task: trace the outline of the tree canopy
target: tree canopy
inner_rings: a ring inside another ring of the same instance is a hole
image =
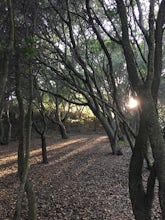
[[[16,209],[15,219],[20,219],[22,194],[24,190],[29,194],[28,164],[31,129],[32,113],[36,108],[41,113],[40,120],[43,120],[41,130],[34,121],[33,123],[45,144],[46,113],[50,120],[50,113],[47,113],[43,103],[47,96],[54,104],[54,116],[53,120],[59,127],[63,138],[68,138],[63,121],[67,118],[65,113],[63,118],[59,106],[67,106],[69,110],[70,105],[88,106],[103,127],[109,139],[112,154],[123,154],[118,141],[123,137],[128,142],[132,149],[132,155],[129,170],[129,189],[134,215],[136,220],[151,219],[151,211],[156,177],[159,183],[159,199],[162,212],[162,219],[165,219],[165,143],[163,138],[162,129],[164,121],[164,92],[165,58],[164,54],[165,48],[164,42],[165,16],[165,0],[151,0],[147,2],[140,0],[96,0],[74,1],[70,0],[54,1],[50,0],[26,1],[16,1],[9,0],[1,2],[0,9],[1,14],[0,27],[1,34],[0,39],[0,75],[1,79],[0,92],[0,109],[1,119],[4,113],[9,117],[6,106],[9,100],[18,98],[20,133],[18,157],[18,168],[21,186]],[[142,173],[148,145],[150,145],[154,161],[149,174],[147,190],[145,190],[142,178]],[[132,116],[126,103],[130,97],[137,98],[138,104]],[[33,213],[31,219],[35,219],[35,208],[29,206],[29,210]],[[9,134],[7,138],[1,137],[1,142],[9,138]]]

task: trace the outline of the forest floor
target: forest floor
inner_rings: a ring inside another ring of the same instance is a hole
[[[131,151],[129,147],[123,146],[123,156],[112,156],[108,139],[104,134],[93,134],[88,135],[82,134],[71,135],[69,139],[61,141],[60,137],[51,137],[47,139],[47,146],[49,163],[45,165],[41,163],[41,158],[40,139],[35,139],[32,143],[30,162],[30,167],[29,174],[33,184],[36,196],[37,208],[37,219],[48,220],[132,220],[134,219],[130,202],[128,190],[128,174],[129,162],[131,155]],[[17,143],[13,142],[7,146],[0,146],[0,220],[12,219],[13,216],[19,183],[17,173]],[[153,219],[158,219],[160,220],[158,202],[156,197],[153,210],[154,215]],[[24,198],[22,209],[22,220],[27,219],[27,202]],[[144,169],[144,182],[148,173],[147,169]]]

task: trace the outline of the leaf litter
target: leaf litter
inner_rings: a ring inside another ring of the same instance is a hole
[[[131,151],[129,147],[123,146],[123,156],[115,156],[111,154],[108,138],[102,134],[94,134],[86,135],[73,135],[67,140],[60,140],[60,137],[47,138],[48,148],[47,146],[49,164],[41,164],[41,155],[40,140],[36,139],[32,142],[30,162],[29,177],[32,180],[36,196],[37,212],[37,219],[40,220],[97,220],[134,220],[132,211],[128,188],[128,176],[129,162],[131,155]],[[7,146],[0,146],[0,219],[4,220],[8,220],[12,219],[14,211],[19,183],[17,172],[17,143],[14,142]],[[154,202],[153,213],[153,219],[160,219],[160,214],[156,189],[156,198]],[[22,220],[27,219],[27,200],[24,198],[22,209]]]

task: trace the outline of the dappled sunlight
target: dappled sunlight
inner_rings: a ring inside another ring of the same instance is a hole
[[[62,142],[61,144],[61,142],[47,147],[48,150],[51,150],[53,146],[53,149],[57,149],[65,147],[68,145],[75,144],[75,143],[79,143],[80,141],[80,143],[85,141],[88,139],[86,138],[75,138],[77,139],[65,140],[65,142]]]
[[[61,175],[65,175],[69,177],[72,172],[72,171],[74,167],[74,176],[77,177],[91,168],[96,161],[97,159],[96,155],[100,150],[98,149],[102,149],[106,147],[107,147],[108,140],[107,136],[88,136],[85,138],[77,138],[73,140],[65,141],[65,143],[55,144],[48,147],[48,159],[49,163],[44,165],[39,164],[41,163],[36,163],[36,159],[41,161],[41,156],[33,154],[33,157],[31,163],[31,167],[33,178],[35,178],[36,172],[35,170],[41,169],[39,170],[44,174],[37,177],[38,182],[43,183],[43,182],[46,178],[48,182],[52,182],[55,177],[55,179]],[[57,154],[56,150],[62,148],[60,154],[61,155]],[[64,146],[69,146],[69,151],[71,152],[66,152],[67,147],[64,150]],[[81,162],[82,157],[86,157],[86,160],[82,161]],[[86,154],[83,156],[82,152]]]
[[[49,164],[54,164],[59,163],[67,159],[68,158],[80,153],[80,152],[85,151],[93,147],[104,139],[106,137],[99,137],[94,140],[93,139],[89,141],[81,147],[78,148],[74,150],[69,153],[66,154],[58,159],[55,160],[50,162]]]
[[[70,207],[70,205],[79,202],[83,210],[89,204],[91,199],[98,198],[97,193],[101,203],[106,189],[109,189],[102,179],[107,177],[108,172],[109,174],[109,167],[106,167],[107,161],[111,161],[111,164],[115,164],[111,158],[105,156],[110,149],[109,141],[106,135],[92,134],[94,135],[78,135],[66,140],[58,140],[53,145],[53,139],[48,140],[49,145],[47,146],[48,160],[49,164],[42,164],[42,154],[39,139],[32,142],[32,147],[30,157],[29,179],[32,181],[38,204],[39,215],[42,219],[49,207],[53,207],[54,214],[57,216],[56,212],[60,206],[60,204],[65,207],[65,204]],[[16,153],[11,156],[11,162],[9,157],[3,158],[3,164],[0,163],[0,170],[6,170],[0,178],[1,184],[1,196],[5,202],[4,211],[8,205],[14,210],[15,206],[14,206],[17,196],[17,192],[19,185],[19,179],[17,174],[16,176],[17,168],[17,156]],[[88,200],[86,205],[86,193],[89,193],[90,200]],[[99,184],[103,184],[103,190],[99,190]],[[78,195],[82,199],[75,201]],[[97,173],[99,173],[99,180],[97,177]],[[13,147],[13,152],[17,149]],[[45,219],[49,216],[46,214]],[[55,217],[51,219],[59,219]],[[7,212],[5,216],[8,216]],[[3,213],[4,216],[5,211]]]
[[[10,174],[18,172],[17,171],[17,154],[16,152],[14,153],[10,153],[4,157],[0,159],[0,178]],[[77,139],[71,139],[64,142],[57,143],[53,145],[49,146],[47,146],[47,151],[59,149],[78,142],[82,142],[86,140],[86,138],[79,138]],[[30,156],[32,157],[36,155],[38,157],[39,154],[41,158],[41,147],[38,148],[30,151]],[[36,160],[33,160],[31,157],[30,159],[30,164],[34,164],[35,163],[39,160],[40,162],[40,158]]]
[[[47,166],[52,166],[56,164],[64,161],[84,151],[86,151],[94,147],[101,142],[107,138],[106,136],[94,137],[86,136],[88,137],[80,137],[63,141],[61,141],[49,146],[47,146],[48,157],[49,163]],[[10,153],[10,154],[0,159],[0,178],[4,178],[9,175],[17,172],[17,153]],[[34,149],[30,151],[30,161],[29,159],[30,166],[35,164],[39,161],[41,161],[42,154],[41,151],[41,147],[37,148],[39,149]],[[82,167],[78,169],[76,175],[77,175],[90,166],[90,164],[94,163],[94,160],[90,160],[89,162]],[[54,173],[54,175],[58,175],[69,167],[69,164],[65,163],[67,164],[61,165],[61,170],[57,172],[59,173]],[[64,155],[60,156],[55,153],[55,151],[60,149],[62,150],[65,146],[68,151],[70,149],[71,152],[67,153],[65,151],[67,150],[63,150],[61,153]],[[54,154],[49,153],[54,150]],[[57,157],[56,158],[52,157],[51,159],[52,155]]]
[[[12,154],[8,156],[4,156],[6,157],[0,159],[0,178],[3,177],[7,176],[5,175],[11,175],[9,174],[16,173],[17,171],[17,154],[15,153],[16,154]]]
[[[79,166],[77,164],[75,170],[76,170],[75,172],[75,176],[79,176],[82,172],[84,172],[90,167],[93,165],[96,159],[95,158],[91,158],[89,159],[84,163]],[[60,165],[60,171],[59,168],[56,172],[56,170],[53,170],[53,172],[51,172],[50,180],[51,179],[54,177],[58,177],[61,174],[65,172],[68,172],[66,171],[72,168],[70,167],[75,165],[74,164],[68,163],[65,162],[63,165]],[[53,167],[56,162],[57,164],[57,161],[53,162],[55,163],[49,163],[48,166],[49,166],[53,165]],[[44,175],[40,177],[42,182],[43,179],[44,181],[45,176]],[[50,173],[50,170],[49,171]]]
[[[52,145],[48,146],[47,147],[47,151],[61,149],[59,148],[63,148],[69,145],[74,144],[78,142],[82,142],[86,140],[88,138],[79,138],[77,139],[66,140],[63,142],[58,143],[60,142],[58,142]],[[32,150],[30,153],[32,157],[34,155],[41,152],[41,147],[39,147],[38,149]]]
[[[13,167],[12,165],[12,168],[8,167],[5,169],[1,169],[1,167],[0,168],[0,178],[4,177],[11,174],[17,173],[17,167],[15,166]],[[0,165],[1,166],[1,163]]]
[[[15,153],[13,154],[8,155],[10,156],[5,156],[5,157],[0,159],[0,166],[4,164],[8,164],[6,163],[14,161],[13,162],[17,159],[17,154]]]

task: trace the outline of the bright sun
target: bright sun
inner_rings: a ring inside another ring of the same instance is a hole
[[[139,104],[137,100],[133,98],[130,98],[129,100],[128,107],[131,109],[136,108],[138,105]]]

